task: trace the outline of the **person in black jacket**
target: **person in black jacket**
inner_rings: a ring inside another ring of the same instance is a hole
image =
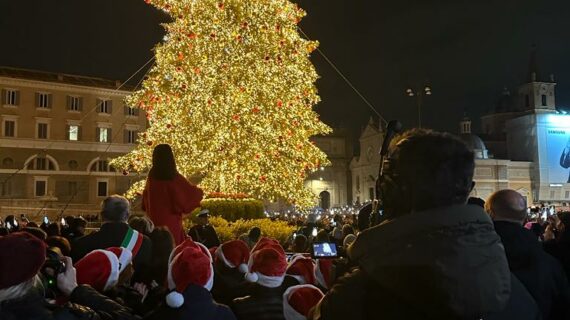
[[[253,283],[247,296],[234,299],[233,304],[230,306],[239,320],[284,320],[283,305],[283,294],[285,290],[282,285],[284,280],[287,264],[285,253],[283,249],[277,241],[263,237],[254,248],[251,254],[249,266],[249,271],[245,277],[248,281]]]
[[[164,319],[175,320],[184,320],[188,319],[197,320],[236,320],[235,316],[227,306],[216,303],[212,297],[210,290],[212,289],[214,274],[211,255],[206,248],[188,239],[174,249],[169,265],[168,278],[168,286],[171,291],[166,297],[166,305],[161,306],[153,312],[146,316],[144,320],[160,320]]]
[[[494,222],[496,232],[501,238],[504,247],[511,272],[516,275],[536,301],[542,313],[543,319],[566,319],[570,315],[568,308],[570,296],[567,278],[561,265],[556,259],[543,250],[536,236],[530,231],[523,227],[523,223],[527,215],[527,205],[525,199],[516,191],[507,189],[495,192],[489,199],[486,205],[486,210],[490,215]]]
[[[103,219],[103,223],[99,231],[90,234],[73,240],[72,245],[71,257],[76,262],[92,251],[98,249],[103,249],[111,247],[124,247],[130,250],[133,255],[133,266],[135,270],[133,280],[137,282],[149,282],[145,275],[150,267],[152,252],[152,244],[149,238],[130,228],[127,222],[129,215],[129,201],[120,195],[114,195],[105,199],[102,204],[101,218]]]
[[[203,244],[208,248],[216,247],[220,245],[220,241],[218,236],[213,226],[209,225],[209,210],[205,209],[198,213],[197,218],[198,224],[194,225],[189,231],[188,234],[195,242],[199,242]]]
[[[491,219],[480,206],[465,205],[473,187],[474,155],[462,141],[448,134],[416,129],[403,134],[391,143],[380,186],[386,221],[361,233],[348,250],[349,257],[358,267],[332,287],[313,312],[312,319],[529,319],[540,319],[540,312],[531,296],[511,272],[499,236],[495,233]]]
[[[44,285],[39,273],[46,259],[46,247],[44,243],[31,235],[22,232],[0,237],[0,319],[5,320],[51,319],[64,320],[84,319],[123,320],[135,319],[130,310],[102,295],[90,287],[77,284],[76,275],[71,258],[67,257],[63,258],[65,270],[57,276],[57,289],[68,298],[68,302],[62,306],[48,303],[44,296]]]

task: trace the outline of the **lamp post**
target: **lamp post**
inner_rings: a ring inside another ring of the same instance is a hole
[[[417,89],[415,90],[411,88],[406,89],[406,94],[410,97],[415,97],[418,111],[418,127],[422,129],[421,112],[421,108],[422,110],[424,96],[431,96],[432,94],[431,88],[429,85],[425,85],[423,89],[424,90]]]

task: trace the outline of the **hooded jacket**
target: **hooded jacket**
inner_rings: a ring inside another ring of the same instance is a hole
[[[535,303],[520,283],[510,273],[502,244],[488,215],[479,206],[465,205],[455,205],[407,215],[372,228],[360,234],[348,252],[350,259],[359,266],[356,271],[342,279],[339,284],[333,287],[317,307],[313,319],[484,319],[500,318],[509,319],[520,316],[524,319],[535,319],[540,316]],[[515,308],[518,303],[525,304],[524,308]],[[504,314],[513,310],[518,314]]]

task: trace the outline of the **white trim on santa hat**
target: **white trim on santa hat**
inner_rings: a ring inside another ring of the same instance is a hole
[[[247,281],[259,284],[265,287],[272,288],[280,287],[284,280],[285,276],[286,275],[280,276],[267,276],[257,272],[249,273],[249,272],[245,274],[245,278]]]
[[[317,287],[309,284],[305,284],[303,285],[298,285],[290,287],[284,292],[283,297],[283,311],[285,320],[306,320],[307,318],[292,307],[289,302],[289,297],[293,291],[298,289],[307,287],[316,289],[320,291]]]
[[[322,287],[326,289],[328,289],[328,284],[326,279],[325,279],[323,274],[321,270],[321,264],[319,260],[316,260],[315,276],[316,276],[317,283]]]
[[[225,255],[224,255],[222,247],[223,247],[223,243],[216,249],[215,253],[216,257],[222,261],[227,267],[232,268],[236,268],[236,267],[233,263],[226,259]],[[247,273],[249,269],[248,265],[244,263],[241,263],[238,267],[237,265],[238,270],[242,273]]]
[[[110,268],[110,273],[104,286],[103,291],[106,291],[110,289],[115,286],[118,282],[120,272],[119,269],[119,261],[117,257],[113,252],[105,250],[99,249],[95,250],[94,250],[90,253],[96,252],[100,252],[104,254],[107,258],[110,264],[111,270]]]

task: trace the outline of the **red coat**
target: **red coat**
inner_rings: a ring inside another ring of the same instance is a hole
[[[167,226],[171,232],[175,241],[176,245],[180,244],[186,237],[182,224],[182,215],[190,213],[196,208],[200,206],[200,202],[203,197],[203,191],[199,188],[191,184],[181,175],[177,174],[173,180],[158,180],[148,177],[143,196],[142,207],[152,221],[157,226]]]

